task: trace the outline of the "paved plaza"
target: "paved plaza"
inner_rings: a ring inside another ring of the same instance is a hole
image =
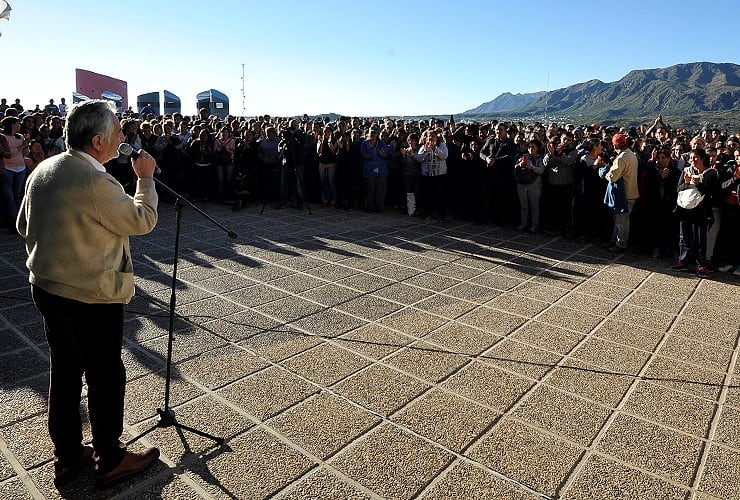
[[[179,422],[226,439],[224,445],[176,427],[156,428],[131,447],[158,446],[163,454],[152,469],[110,490],[95,491],[90,470],[60,492],[54,488],[51,444],[45,427],[49,362],[41,319],[30,299],[22,239],[0,234],[0,498],[210,498],[225,499],[278,498],[603,499],[740,499],[740,296],[737,277],[719,272],[711,280],[667,271],[668,262],[629,253],[616,256],[586,243],[461,222],[436,223],[389,212],[381,215],[311,206],[312,212],[254,206],[238,213],[223,205],[203,204],[205,212],[239,235],[236,240],[189,207],[183,211],[170,404]],[[158,227],[149,235],[133,238],[137,292],[127,309],[123,357],[128,371],[124,440],[153,427],[164,399],[169,302],[176,220],[173,206],[161,205]]]

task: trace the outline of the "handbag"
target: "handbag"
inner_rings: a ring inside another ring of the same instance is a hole
[[[677,201],[678,206],[685,209],[689,210],[695,208],[702,202],[704,198],[704,194],[700,193],[698,189],[694,186],[691,187],[678,192]]]

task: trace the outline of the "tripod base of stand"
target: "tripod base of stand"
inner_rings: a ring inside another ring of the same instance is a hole
[[[154,425],[137,436],[128,441],[127,444],[130,444],[138,440],[158,428],[175,427],[209,439],[219,444],[224,444],[224,438],[215,436],[205,432],[177,422],[175,414],[172,409],[161,409],[161,408],[156,410],[159,415],[159,420]]]

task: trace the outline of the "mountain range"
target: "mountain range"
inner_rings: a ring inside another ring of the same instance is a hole
[[[697,62],[671,66],[666,68],[633,70],[616,82],[606,83],[596,79],[552,91],[521,94],[503,93],[493,100],[457,115],[464,119],[484,119],[489,118],[552,121],[615,123],[623,125],[635,125],[652,121],[660,112],[672,126],[694,127],[708,124],[735,131],[740,130],[740,65],[728,63]]]

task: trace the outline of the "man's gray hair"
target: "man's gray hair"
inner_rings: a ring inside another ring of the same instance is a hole
[[[95,135],[100,135],[107,140],[113,132],[117,118],[115,114],[116,109],[113,102],[105,100],[87,100],[74,105],[67,115],[64,136],[67,144],[70,148],[81,150],[92,145],[92,140]]]

